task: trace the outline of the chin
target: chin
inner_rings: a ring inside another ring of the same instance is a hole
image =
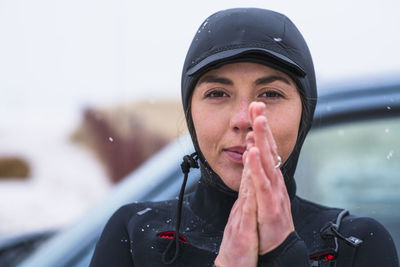
[[[231,189],[237,192],[239,191],[239,189],[241,182],[242,174],[242,170],[241,170],[239,175],[237,172],[231,173],[233,172],[225,173],[221,174],[223,175],[219,175],[226,186],[227,186]]]

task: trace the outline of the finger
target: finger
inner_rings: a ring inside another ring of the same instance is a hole
[[[234,223],[233,221],[240,219],[240,215],[242,214],[238,214],[241,204],[242,206],[241,199],[238,198],[235,202],[230,212],[230,214],[226,225],[228,226],[232,226]],[[229,229],[231,228],[227,228],[225,229]]]
[[[245,165],[247,157],[247,152],[248,154],[247,150],[245,151],[244,152],[242,156],[242,161],[243,165]],[[243,169],[243,173],[245,170],[246,169]]]
[[[264,103],[260,102],[253,102],[250,104],[249,111],[251,116],[252,122],[253,125],[258,116],[263,116],[267,120],[266,107],[266,106]],[[267,128],[266,130],[267,138],[270,141],[271,145],[271,146],[274,150],[274,152],[277,152],[277,147],[276,143],[269,126],[267,121]]]
[[[260,129],[259,125],[256,124],[261,123],[257,121],[259,120],[263,120],[258,118],[259,117],[264,117],[266,121],[267,120],[266,113],[266,106],[264,103],[260,102],[252,102],[250,105],[249,109],[250,115],[252,122],[252,127]],[[266,138],[270,145],[271,152],[277,164],[278,155],[276,143],[269,126],[267,121],[267,124],[265,128],[261,128],[261,136],[262,134],[263,136],[265,132],[266,137],[262,136],[262,138]],[[260,146],[261,150],[261,155],[264,155],[265,151],[262,151],[262,149]],[[264,124],[263,122],[261,126],[265,125]],[[273,165],[276,166],[276,164]]]
[[[243,198],[243,203],[241,213],[241,219],[240,228],[244,231],[246,231],[256,239],[258,235],[257,230],[257,203],[254,185],[250,176],[249,174],[246,178],[246,182],[245,182],[247,189],[246,194]],[[256,242],[256,240],[253,241]]]
[[[239,188],[238,197],[238,198],[242,198],[243,196],[243,195],[247,194],[247,190],[248,190],[247,186],[249,169],[248,165],[248,161],[247,156],[248,152],[246,150],[243,154],[242,158],[244,167],[242,173],[242,175]]]
[[[241,183],[239,189],[239,193],[238,197],[241,198],[241,197],[245,197],[246,194],[248,194],[249,188],[252,184],[251,178],[250,175],[248,157],[248,151],[245,151],[243,155],[243,162],[244,166],[242,174]]]
[[[254,138],[256,145],[263,145],[260,147],[261,151],[260,150],[262,156],[265,153],[271,153],[274,157],[276,159],[278,155],[276,143],[266,117],[264,116],[257,116],[255,120],[253,125],[254,131]],[[264,151],[263,152],[263,148],[267,149],[269,150]]]
[[[265,205],[265,200],[271,196],[271,183],[269,179],[267,179],[261,161],[259,149],[257,147],[253,147],[248,153],[249,176],[251,176],[251,179],[254,185],[254,190],[256,197],[257,202],[261,205]]]
[[[266,118],[263,116],[258,116],[255,120],[253,125],[255,145],[260,151],[261,157],[262,165],[265,170],[268,177],[274,174],[273,170],[276,164],[275,159],[277,158],[277,154],[269,140],[267,132],[269,131],[269,129]]]
[[[248,146],[254,145],[255,141],[254,137],[254,133],[255,132],[251,131],[247,133],[246,138],[246,147],[248,151],[250,147]]]
[[[254,146],[255,146],[254,136],[254,132],[250,131],[252,132],[249,132],[246,136],[246,150],[243,154],[243,164],[247,163],[246,162],[248,151]]]
[[[262,115],[266,116],[266,106],[264,103],[260,102],[253,101],[255,102],[250,103],[249,107],[249,111],[251,122],[253,123],[256,117]]]

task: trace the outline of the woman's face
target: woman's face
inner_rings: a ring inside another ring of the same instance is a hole
[[[194,89],[191,102],[191,113],[199,145],[204,156],[211,167],[221,178],[225,184],[233,190],[238,191],[243,170],[242,155],[246,148],[246,135],[252,128],[248,109],[251,102],[256,101],[263,102],[266,106],[266,116],[277,145],[279,154],[284,163],[292,151],[297,139],[302,109],[301,98],[294,82],[288,75],[267,66],[255,63],[231,63],[210,71],[201,76]]]

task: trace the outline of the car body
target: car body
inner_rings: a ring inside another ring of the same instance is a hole
[[[314,119],[314,125],[304,145],[295,177],[298,185],[298,195],[331,206],[338,206],[349,209],[351,213],[375,217],[389,229],[399,249],[400,246],[400,213],[395,210],[400,204],[400,156],[400,138],[396,138],[400,132],[400,79],[381,78],[367,81],[349,83],[323,88],[320,92]],[[104,201],[88,213],[79,222],[67,229],[63,229],[54,234],[20,262],[21,258],[17,259],[14,263],[24,267],[39,266],[45,267],[56,266],[88,266],[97,241],[109,217],[121,206],[128,203],[147,200],[158,201],[177,197],[183,176],[180,170],[180,163],[183,155],[194,151],[189,135],[184,135],[158,153],[116,186]],[[362,152],[380,133],[389,143],[389,151],[374,151],[375,147],[367,153]],[[199,174],[199,170],[191,170],[187,187],[189,191],[196,184]],[[374,164],[374,158],[367,157],[367,161],[353,162],[359,155],[378,155],[378,162]],[[359,153],[348,160],[342,156],[353,151]],[[372,178],[364,173],[373,168],[377,169]],[[377,132],[370,138],[364,137],[378,127]],[[386,162],[390,162],[390,173],[385,173]],[[353,139],[343,141],[348,135]],[[354,128],[361,127],[358,133]],[[352,148],[355,143],[358,149]]]

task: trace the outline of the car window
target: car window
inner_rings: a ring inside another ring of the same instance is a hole
[[[398,251],[400,247],[400,213],[398,208],[400,204],[400,119],[395,117],[390,119],[374,120],[339,125],[313,130],[308,137],[303,147],[296,176],[299,196],[326,205],[348,209],[350,213],[361,216],[367,216],[375,218],[387,228],[395,240]]]

